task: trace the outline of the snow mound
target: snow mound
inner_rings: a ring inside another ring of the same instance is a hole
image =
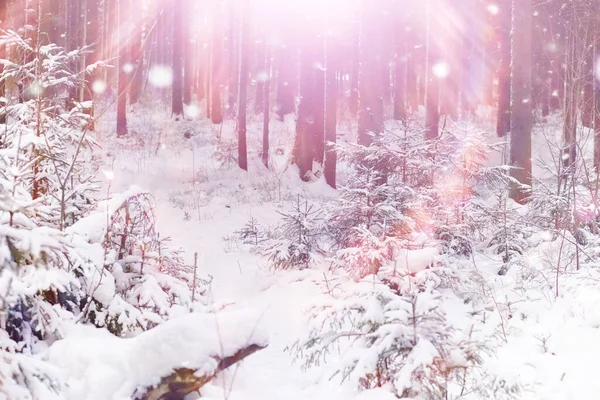
[[[119,338],[112,335],[107,331],[88,326],[73,326],[65,339],[55,342],[48,350],[45,356],[53,364],[61,368],[68,384],[67,393],[68,399],[106,400],[111,399],[130,399],[136,390],[156,385],[176,368],[190,368],[198,370],[198,375],[208,375],[215,372],[220,359],[231,356],[244,347],[255,345],[263,347],[267,345],[267,337],[265,332],[256,329],[261,315],[245,310],[221,312],[217,314],[195,313],[172,319],[133,338]]]

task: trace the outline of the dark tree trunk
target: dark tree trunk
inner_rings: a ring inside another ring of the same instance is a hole
[[[143,21],[139,18],[131,18],[132,30],[130,53],[131,60],[130,61],[134,68],[132,74],[129,92],[129,103],[134,104],[138,102],[141,95],[143,83],[143,53],[142,49],[143,33]],[[138,0],[130,0],[130,7],[131,11],[130,16],[135,16],[139,6]]]
[[[195,86],[196,90],[196,100],[199,102],[205,99],[206,95],[206,72],[207,52],[205,48],[200,43],[200,47],[197,47],[196,66],[196,82]]]
[[[440,113],[439,109],[440,89],[440,78],[434,75],[433,70],[435,65],[441,61],[437,44],[438,37],[434,35],[431,20],[431,12],[429,6],[427,12],[427,22],[426,59],[426,103],[425,138],[429,140],[439,137],[439,123]]]
[[[172,69],[173,73],[172,92],[172,114],[176,116],[183,115],[183,72],[184,52],[185,40],[190,39],[185,36],[184,23],[186,11],[184,7],[185,2],[181,0],[174,2],[173,17],[173,48]]]
[[[67,0],[67,30],[66,34],[67,38],[67,51],[74,51],[79,45],[79,21],[81,20],[80,15],[80,2],[77,0]],[[67,103],[69,109],[72,105],[77,98],[77,87],[70,87],[68,91],[68,96]],[[71,62],[70,68],[73,72],[79,70],[79,67],[76,62]],[[120,7],[120,0],[117,0]]]
[[[122,39],[119,45],[119,55],[117,67],[118,73],[118,77],[117,90],[118,94],[117,99],[117,136],[122,136],[127,134],[127,121],[126,117],[127,107],[127,94],[129,83],[129,76],[124,67],[129,61],[128,46],[127,41]],[[129,32],[127,24],[127,16],[129,12],[128,1],[130,0],[118,0],[118,30],[120,38],[129,38]]]
[[[279,48],[277,56],[277,96],[276,111],[280,118],[283,118],[285,115],[293,113],[295,108],[294,94],[297,81],[297,57],[289,44],[284,44]]]
[[[407,116],[406,113],[406,76],[408,56],[408,47],[406,41],[406,36],[404,24],[402,24],[396,31],[396,49],[395,68],[394,91],[394,120],[405,120]]]
[[[384,114],[383,109],[383,92],[381,75],[386,69],[381,65],[382,55],[381,57],[383,36],[382,27],[379,21],[382,17],[380,8],[375,7],[366,0],[362,1],[362,12],[360,28],[360,43],[359,94],[358,144],[369,146],[372,141],[372,136],[381,134],[384,128],[383,123]]]
[[[416,58],[414,47],[414,38],[415,34],[412,28],[411,29],[406,36],[407,44],[407,48],[406,81],[406,106],[410,108],[411,112],[416,112],[418,109],[418,90],[417,81]]]
[[[522,204],[527,201],[529,190],[532,184],[531,142],[532,120],[532,41],[532,17],[533,11],[532,0],[513,0],[513,12],[511,37],[512,43],[512,95],[513,101],[511,113],[511,130],[510,155],[511,177],[521,184],[512,183],[510,189],[510,197],[517,202]]]
[[[326,182],[332,188],[336,189],[336,169],[337,165],[336,138],[337,110],[337,73],[338,69],[337,62],[337,49],[330,40],[327,44],[326,53],[325,104],[325,132],[326,148],[324,164],[324,174]]]
[[[314,93],[313,116],[314,122],[313,137],[315,153],[314,160],[322,165],[324,160],[325,152],[325,72],[323,67],[325,64],[325,48],[323,38],[320,36],[315,44],[314,54],[315,58],[313,62],[314,84]]]
[[[104,0],[104,20],[106,23],[103,34],[103,48],[104,46],[103,58],[109,62],[109,64],[114,65],[115,59],[119,55],[115,53],[117,49],[115,45],[115,31],[118,31],[118,0]],[[116,68],[106,68],[105,72],[105,76],[107,88],[113,88],[118,79],[118,72]]]
[[[314,116],[315,80],[313,63],[314,57],[312,53],[313,48],[309,45],[304,45],[300,52],[300,74],[299,78],[300,100],[298,107],[296,126],[296,132],[294,154],[294,162],[298,165],[300,178],[307,182],[310,178],[309,173],[312,169],[312,164],[315,158],[314,137],[315,123]]]
[[[585,58],[584,54],[587,46],[585,33],[587,29],[582,23],[584,16],[580,11],[577,5],[571,3],[562,10],[566,18],[565,25],[568,28],[565,64],[566,68],[565,72],[564,123],[563,131],[564,149],[563,159],[565,168],[568,169],[573,166],[576,160],[577,140],[577,125],[578,107],[580,100],[580,93],[582,89],[580,82],[585,77],[582,68]]]
[[[474,114],[476,109],[475,100],[475,95],[472,82],[473,80],[471,66],[471,60],[473,53],[473,40],[470,33],[467,28],[467,33],[463,39],[462,44],[462,56],[463,58],[461,76],[461,97],[460,101],[461,105],[461,110],[463,114]],[[507,52],[510,58],[510,45]],[[510,87],[508,87],[508,93],[510,98]],[[509,61],[508,67],[510,64],[510,59]]]
[[[585,33],[579,40],[584,42],[580,45],[584,54],[582,58],[584,62],[576,61],[582,70],[580,73],[583,80],[583,96],[581,104],[581,113],[582,125],[587,128],[594,128],[594,118],[595,112],[594,105],[594,89],[596,77],[594,66],[595,65],[594,58],[596,57],[595,50],[595,37],[594,33],[595,25],[595,18],[586,18],[583,24]]]
[[[0,29],[5,30],[9,28],[7,23],[8,11],[8,1],[0,2]],[[6,105],[3,105],[2,109],[0,109],[0,124],[6,123]],[[0,59],[7,59],[7,49],[5,44],[0,44]],[[0,97],[6,97],[6,84],[3,79],[0,83]],[[4,64],[0,64],[0,75],[4,74]]]
[[[228,54],[223,58],[227,60],[227,68],[223,69],[227,71],[229,77],[227,91],[227,114],[235,115],[235,104],[238,98],[239,82],[239,55],[238,48],[242,45],[238,43],[240,38],[239,32],[236,32],[236,27],[240,26],[239,17],[236,12],[236,8],[232,5],[229,10],[228,25],[228,34],[224,48]],[[250,34],[248,30],[247,34]]]
[[[247,134],[246,130],[247,108],[247,90],[248,68],[248,37],[249,33],[248,28],[248,12],[247,5],[243,3],[243,7],[240,19],[240,29],[239,74],[238,107],[238,163],[240,168],[246,171],[248,170],[247,155]]]
[[[359,91],[360,69],[361,46],[360,23],[358,21],[356,29],[356,36],[353,41],[352,47],[351,62],[349,109],[352,116],[357,117],[359,110]]]
[[[256,82],[256,86],[254,106],[254,114],[257,115],[261,114],[263,112],[264,102],[264,91],[265,77],[264,64],[266,47],[266,43],[264,40],[260,41],[257,40],[255,44],[256,52],[255,50],[256,57],[256,61],[254,71],[254,78]]]
[[[264,102],[263,113],[263,132],[262,151],[261,156],[263,164],[268,168],[269,164],[269,132],[270,110],[270,94],[271,70],[271,58],[269,48],[265,45],[265,72],[267,76],[264,85],[264,93],[263,98]]]
[[[594,86],[593,109],[594,113],[593,117],[594,121],[594,145],[593,162],[596,172],[600,174],[600,79],[594,79]],[[593,69],[595,71],[600,71],[600,24],[598,21],[594,21],[592,30],[594,39],[592,49],[592,53],[594,54]],[[600,8],[600,7],[596,6],[596,13]]]
[[[102,55],[103,37],[103,32],[100,8],[101,0],[86,0],[87,7],[86,18],[88,21],[83,44],[89,46],[92,51],[86,55],[84,60],[86,68],[95,63],[101,60]],[[101,68],[96,68],[90,73],[86,74],[86,83],[80,88],[83,92],[80,97],[85,101],[93,101],[96,94],[94,91],[95,83],[103,80]],[[93,103],[90,112],[90,119],[87,125],[88,130],[95,130],[94,118],[95,103]],[[58,23],[53,22],[53,32],[61,31],[58,27]]]
[[[215,4],[213,8],[212,25],[211,50],[210,61],[211,61],[210,92],[210,116],[213,124],[221,124],[223,121],[221,98],[222,66],[222,48],[223,44],[222,35],[222,30],[220,26],[220,18],[222,13],[220,9],[221,4]]]
[[[504,0],[503,6],[500,10],[500,24],[499,28],[500,48],[500,61],[498,71],[498,94],[497,123],[496,130],[497,136],[502,137],[510,132],[511,126],[511,65],[511,37],[512,7],[511,0]]]
[[[192,91],[194,84],[194,59],[195,53],[193,49],[199,45],[191,40],[194,36],[191,15],[187,14],[182,17],[183,18],[185,36],[184,39],[185,46],[184,51],[185,51],[184,60],[184,72],[183,95],[183,103],[188,106],[192,104]],[[187,0],[186,3],[188,12],[191,11],[193,5],[191,0]]]

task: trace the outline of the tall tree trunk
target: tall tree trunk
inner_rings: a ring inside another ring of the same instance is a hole
[[[529,189],[532,185],[531,140],[532,122],[532,41],[532,17],[533,11],[532,0],[513,0],[512,37],[512,98],[510,155],[511,177],[520,184],[512,183],[510,189],[510,197],[517,202],[522,204],[527,201]]]
[[[382,17],[380,8],[375,7],[366,0],[363,0],[360,28],[360,35],[359,100],[358,137],[358,143],[367,146],[371,144],[373,135],[380,135],[383,131],[383,92],[381,75],[385,69],[381,64],[381,58],[383,36],[382,27],[379,21]]]
[[[227,65],[223,70],[226,72],[228,80],[227,93],[227,114],[234,115],[235,109],[235,104],[238,98],[239,82],[239,56],[238,49],[239,33],[236,32],[236,28],[240,26],[239,18],[236,12],[236,7],[233,6],[234,2],[229,7],[229,12],[227,20],[227,34],[225,41],[224,50],[226,54],[223,58]]]
[[[137,0],[130,0],[130,20],[132,35],[130,39],[130,61],[133,68],[129,92],[129,103],[134,104],[138,102],[141,95],[143,83],[143,21],[141,16],[137,16],[138,12],[139,4]]]
[[[263,164],[268,168],[269,166],[269,133],[270,111],[270,83],[272,79],[271,66],[271,59],[270,50],[265,41],[265,72],[267,76],[264,85],[264,92],[263,99],[264,103],[263,112],[263,132],[262,151],[261,156]]]
[[[256,82],[255,93],[254,110],[254,114],[257,115],[261,114],[263,112],[264,102],[264,90],[265,76],[264,65],[266,46],[264,39],[262,40],[256,40],[254,44],[256,59],[254,66],[254,79]]]
[[[222,66],[222,49],[223,43],[221,23],[222,12],[221,8],[222,4],[218,3],[213,5],[211,41],[211,51],[210,60],[211,64],[210,81],[210,116],[213,124],[221,124],[223,120],[221,98]]]
[[[414,44],[415,33],[413,28],[409,26],[409,30],[405,36],[407,41],[406,47],[407,49],[406,72],[406,106],[409,107],[411,112],[416,112],[418,109],[418,85],[416,57],[415,53]]]
[[[117,0],[118,8],[118,24],[119,38],[121,38],[121,43],[119,43],[119,56],[117,66],[118,73],[117,94],[117,119],[116,117],[117,128],[116,126],[117,136],[123,136],[127,134],[127,120],[126,116],[127,108],[127,95],[129,83],[129,75],[126,70],[125,66],[129,61],[129,56],[128,52],[129,48],[127,40],[123,39],[129,37],[129,33],[127,22],[127,16],[129,13],[128,0]]]
[[[80,28],[79,23],[81,19],[80,16],[80,2],[77,0],[67,0],[67,33],[66,31],[67,39],[67,51],[74,51],[79,45],[79,30]],[[77,98],[77,87],[75,86],[69,88],[68,93],[67,105],[70,108],[72,104]],[[79,71],[79,65],[74,61],[72,61],[70,67],[71,71]]]
[[[431,3],[437,0],[428,0],[426,31],[427,38],[426,43],[426,97],[425,101],[426,103],[425,138],[429,140],[439,137],[439,123],[440,113],[439,109],[440,89],[440,78],[436,76],[433,72],[436,64],[440,62],[438,46],[436,41],[439,40],[438,36],[433,34],[433,29],[431,21]]]
[[[498,71],[498,94],[497,123],[496,130],[497,136],[502,137],[506,135],[510,131],[511,123],[510,107],[511,101],[511,39],[510,35],[512,18],[512,7],[511,0],[503,0],[502,6],[499,11],[500,15],[500,25],[499,29],[500,45],[500,61]]]
[[[316,39],[314,47],[314,59],[313,63],[314,83],[314,89],[313,118],[314,122],[313,137],[315,153],[314,160],[322,165],[325,154],[325,72],[324,68],[325,62],[325,45],[323,37],[321,36]]]
[[[172,92],[172,114],[176,116],[183,115],[183,64],[185,40],[190,38],[185,37],[184,24],[185,15],[186,11],[184,7],[185,1],[179,0],[174,2],[173,17],[173,50],[172,69],[173,73]]]
[[[360,18],[357,19],[356,33],[352,43],[351,64],[350,81],[350,85],[349,108],[351,115],[355,117],[358,116],[359,108],[359,85],[361,69],[360,67],[361,49],[361,33],[360,35],[361,27]]]
[[[115,40],[116,34],[119,28],[118,17],[118,8],[119,0],[105,0],[104,6],[105,8],[105,19],[106,23],[103,42],[104,42],[104,59],[108,61],[111,65],[118,64],[118,41]],[[118,80],[118,68],[106,68],[105,74],[106,83],[108,88],[113,88]],[[69,23],[67,22],[67,27]]]
[[[199,102],[205,99],[206,95],[206,84],[207,58],[208,52],[204,45],[203,41],[199,38],[200,42],[196,47],[197,52],[196,59],[196,82],[195,86],[196,90],[196,100]]]
[[[194,84],[194,47],[198,48],[198,44],[192,40],[195,36],[193,30],[192,19],[190,14],[184,14],[183,19],[185,33],[184,37],[185,49],[184,84],[183,82],[183,103],[188,106],[192,104],[192,91]],[[186,0],[185,3],[187,12],[190,12],[193,7],[192,0]]]
[[[405,120],[407,116],[406,113],[406,75],[408,56],[408,47],[406,41],[406,33],[404,23],[395,31],[396,49],[395,65],[394,94],[394,120]]]
[[[600,80],[597,76],[594,80],[593,113],[594,135],[594,144],[593,163],[597,174],[600,174]],[[594,55],[593,66],[593,72],[600,71],[600,24],[598,21],[594,21],[592,31],[593,45],[591,50]],[[597,12],[600,11],[600,7],[597,6],[593,9]]]
[[[8,30],[8,7],[9,1],[0,2],[0,29],[4,30]],[[9,105],[5,103],[0,110],[0,124],[6,123],[6,106]],[[0,44],[0,59],[7,59],[7,48],[6,44]],[[6,98],[6,83],[3,79],[0,83],[0,98]],[[0,64],[0,77],[4,72],[4,64]]]
[[[583,52],[581,48],[586,46],[585,39],[585,30],[582,26],[581,17],[577,4],[570,3],[564,11],[567,18],[565,25],[568,27],[565,68],[565,96],[564,100],[565,112],[563,130],[564,150],[563,159],[565,168],[568,169],[574,165],[576,158],[577,136],[577,121],[579,97],[581,89],[580,82],[582,78]]]
[[[82,45],[86,45],[92,50],[83,60],[85,69],[97,62],[101,60],[102,54],[102,49],[103,31],[101,23],[102,20],[100,10],[101,0],[86,0],[86,18],[88,22],[82,40]],[[95,68],[92,72],[88,72],[85,76],[86,82],[81,87],[81,93],[80,97],[85,101],[92,101],[92,105],[90,111],[90,119],[87,125],[88,130],[95,130],[95,125],[94,120],[95,104],[94,100],[96,93],[94,92],[100,88],[96,84],[103,81],[102,75],[103,71],[99,68]]]
[[[240,168],[246,171],[248,170],[247,157],[247,134],[246,130],[247,108],[247,90],[248,68],[248,37],[249,33],[248,29],[249,25],[248,20],[248,6],[245,2],[249,0],[241,0],[244,1],[240,18],[240,28],[239,73],[238,108],[238,163]]]
[[[314,54],[313,56],[314,47],[310,44],[304,44],[300,51],[300,57],[299,94],[300,100],[297,113],[295,145],[294,150],[294,161],[297,165],[299,169],[299,175],[302,180],[307,181],[310,179],[309,172],[312,171],[312,166],[315,156],[315,146],[314,136],[315,125],[314,112],[315,94]]]
[[[325,106],[325,132],[326,148],[324,164],[324,174],[326,182],[329,186],[335,189],[336,185],[337,152],[335,147],[336,141],[337,109],[337,72],[338,68],[337,63],[337,49],[330,39],[327,44],[326,51]]]
[[[82,48],[88,44],[88,10],[89,0],[80,0],[79,5],[79,13],[80,23],[77,38],[78,44],[76,46]],[[87,87],[85,83],[86,75],[84,72],[87,64],[87,54],[83,54],[80,58],[79,62],[78,71],[81,71],[80,81],[78,83],[78,87],[77,100],[80,102],[91,99],[90,96],[86,96],[86,89]]]
[[[296,82],[297,84],[297,58],[291,47],[291,43],[287,42],[280,46],[277,53],[277,99],[275,108],[278,115],[282,120],[285,115],[294,113],[295,105],[294,97]]]

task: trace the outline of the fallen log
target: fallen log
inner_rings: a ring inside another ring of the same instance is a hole
[[[248,356],[264,348],[264,346],[259,346],[253,344],[236,352],[233,356],[228,357],[218,360],[218,366],[212,374],[197,376],[196,370],[189,368],[177,368],[169,375],[162,378],[160,383],[154,387],[150,388],[137,399],[142,400],[180,400],[192,392],[196,392],[206,384],[216,377],[220,372],[241,361]]]

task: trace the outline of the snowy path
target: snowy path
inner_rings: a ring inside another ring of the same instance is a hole
[[[255,255],[228,247],[223,238],[241,228],[252,217],[262,221],[273,221],[278,216],[273,210],[278,208],[277,202],[263,202],[245,198],[246,192],[260,190],[252,187],[251,180],[258,186],[270,177],[255,176],[236,170],[232,171],[222,170],[210,163],[210,154],[215,148],[210,146],[174,151],[164,147],[155,155],[150,152],[140,156],[138,151],[115,148],[110,151],[110,160],[105,162],[104,168],[113,169],[115,177],[110,191],[117,192],[127,189],[130,185],[137,185],[149,191],[155,198],[159,233],[171,238],[173,246],[184,248],[187,262],[193,264],[194,252],[198,253],[198,276],[212,276],[208,299],[220,307],[248,307],[262,315],[258,322],[270,335],[270,346],[246,360],[237,368],[233,368],[211,385],[203,388],[203,396],[236,400],[296,400],[309,398],[327,400],[354,398],[357,394],[349,388],[317,383],[314,374],[302,372],[299,363],[293,364],[294,356],[284,350],[300,336],[306,321],[305,311],[322,290],[317,283],[321,276],[319,271],[287,271],[276,273],[268,269],[265,260]],[[187,210],[190,219],[184,218],[184,211],[176,207],[170,199],[173,193],[192,192],[180,195],[185,199],[197,200],[203,205]],[[192,168],[211,176],[207,182],[191,185]],[[228,188],[239,188],[239,192],[231,193]],[[379,393],[377,398],[385,399],[386,395]],[[290,190],[303,190],[299,187]]]

